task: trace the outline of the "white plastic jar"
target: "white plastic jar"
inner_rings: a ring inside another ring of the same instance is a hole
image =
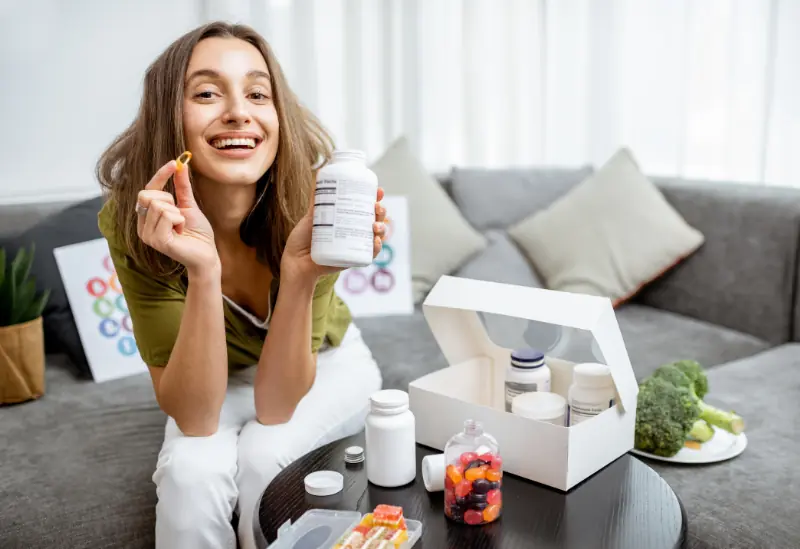
[[[365,267],[373,262],[374,223],[378,184],[377,176],[365,165],[366,157],[363,152],[355,150],[338,150],[333,152],[332,160],[318,171],[315,191],[311,254],[312,260],[319,265],[339,267]]]
[[[541,391],[550,392],[551,371],[545,362],[543,353],[537,350],[528,348],[512,350],[509,364],[506,371],[505,390],[505,407],[507,412],[512,412],[512,402],[515,397],[524,393]]]
[[[367,479],[373,484],[383,487],[396,487],[406,485],[416,478],[416,454],[415,417],[409,409],[409,398],[406,392],[399,390],[381,390],[370,396],[370,412],[367,417],[365,426]]]
[[[566,412],[566,399],[557,393],[547,392],[532,392],[522,394],[514,398],[512,404],[512,413],[519,416],[549,423],[562,427],[566,426],[565,416]]]
[[[614,406],[616,393],[613,380],[608,366],[600,363],[582,363],[574,366],[573,373],[573,381],[568,393],[568,425],[572,426],[591,418]]]

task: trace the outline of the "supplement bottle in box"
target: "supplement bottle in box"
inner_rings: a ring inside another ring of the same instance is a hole
[[[500,517],[502,506],[502,461],[497,442],[492,436],[484,432],[482,425],[473,419],[464,422],[464,429],[449,440],[444,450],[445,466],[445,513],[448,518],[457,522],[475,525],[493,522]]]
[[[318,171],[315,191],[311,254],[312,260],[319,265],[339,267],[365,267],[373,262],[374,223],[378,184],[377,176],[365,164],[364,152],[352,150],[338,150],[333,153],[332,161]]]
[[[600,363],[583,363],[575,365],[573,372],[573,382],[569,389],[568,396],[567,422],[570,427],[591,418],[614,406],[615,402],[615,386],[608,366]]]
[[[506,412],[512,412],[512,403],[515,397],[522,394],[532,392],[550,392],[551,373],[549,368],[545,363],[544,354],[538,350],[526,348],[511,351],[510,362],[506,370],[505,391],[505,406]]]

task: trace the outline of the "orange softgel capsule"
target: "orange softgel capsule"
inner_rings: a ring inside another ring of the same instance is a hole
[[[485,522],[491,522],[497,519],[500,513],[501,507],[500,505],[488,505],[483,511],[483,517],[482,517]]]
[[[176,171],[181,171],[184,165],[187,165],[190,161],[192,157],[192,153],[190,151],[186,151],[180,155],[176,161],[177,166]]]

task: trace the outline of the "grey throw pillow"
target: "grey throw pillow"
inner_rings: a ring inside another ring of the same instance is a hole
[[[456,276],[473,279],[524,286],[541,288],[543,285],[539,277],[521,251],[503,230],[492,230],[484,233],[489,243],[488,247],[469,260],[462,268],[457,271]]]
[[[496,228],[505,229],[533,213],[546,208],[591,174],[593,170],[590,165],[579,168],[503,169],[454,168],[451,175],[451,192],[454,200],[464,216],[472,226],[481,231]]]

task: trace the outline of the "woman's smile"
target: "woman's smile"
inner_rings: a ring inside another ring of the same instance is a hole
[[[225,132],[215,135],[207,140],[208,144],[213,148],[216,153],[227,158],[238,159],[247,159],[254,155],[257,149],[264,139],[257,134],[249,132]]]

